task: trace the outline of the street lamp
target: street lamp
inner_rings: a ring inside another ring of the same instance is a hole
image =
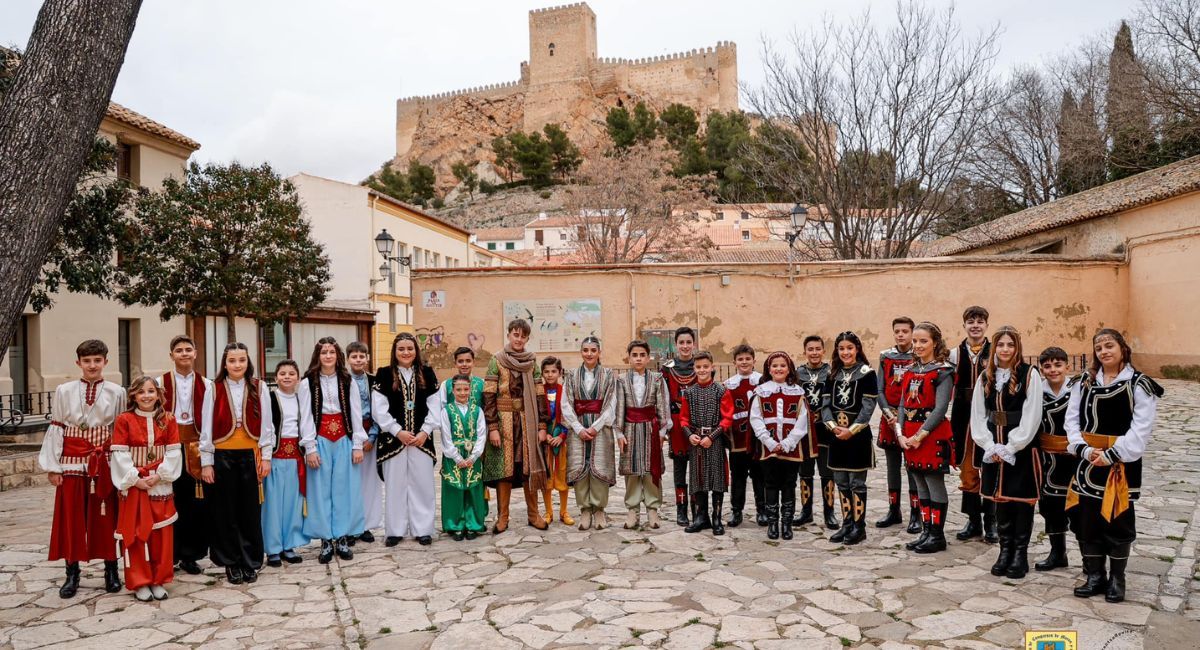
[[[395,243],[394,237],[389,234],[386,229],[382,230],[374,239],[377,250],[384,260],[379,269],[382,276],[387,276],[389,283],[389,291],[395,293],[395,276],[391,262],[396,262],[402,267],[412,267],[412,256],[391,256]],[[409,293],[409,304],[412,304],[412,282],[411,273],[405,273],[408,277]],[[406,305],[405,322],[409,320]]]
[[[794,244],[801,234],[804,225],[807,219],[808,210],[797,201],[794,205],[790,213],[790,230],[783,235],[788,245],[787,253],[788,271],[788,285],[791,286],[793,282],[792,278],[793,274],[793,256]]]
[[[785,236],[790,250],[794,245],[794,243],[798,238],[807,219],[808,211],[805,207],[798,203],[795,203],[790,213],[791,225],[791,229]]]

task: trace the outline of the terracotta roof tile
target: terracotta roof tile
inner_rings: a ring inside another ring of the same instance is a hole
[[[934,241],[922,249],[922,256],[940,256],[957,254],[1083,221],[1109,215],[1200,190],[1200,155],[1014,213]]]
[[[110,119],[124,123],[169,140],[194,151],[200,148],[200,143],[164,125],[134,111],[114,102],[110,102],[105,116]]]
[[[491,241],[520,240],[524,239],[524,228],[520,227],[502,227],[498,228],[493,228],[479,229],[474,231],[477,241]]]

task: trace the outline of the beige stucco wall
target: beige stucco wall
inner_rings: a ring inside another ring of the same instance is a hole
[[[604,363],[622,364],[625,344],[646,328],[699,327],[701,347],[727,362],[735,345],[746,341],[761,351],[785,349],[797,356],[803,336],[816,333],[829,340],[848,328],[858,332],[870,354],[891,345],[890,320],[902,314],[939,323],[947,338],[955,342],[962,338],[961,311],[970,304],[982,304],[992,311],[991,327],[1010,323],[1024,332],[1026,353],[1034,353],[1051,344],[1076,354],[1086,351],[1090,334],[1100,326],[1127,327],[1127,268],[1116,260],[1084,262],[946,259],[889,263],[800,264],[794,286],[789,286],[783,267],[766,265],[729,265],[722,271],[701,267],[658,265],[612,269],[494,269],[487,272],[417,272],[413,291],[436,289],[445,293],[447,307],[437,310],[414,309],[416,330],[441,333],[441,344],[425,351],[437,367],[449,367],[449,350],[463,344],[478,348],[483,359],[501,347],[504,338],[502,308],[504,300],[547,298],[600,298],[603,312]]]
[[[1130,242],[1129,313],[1128,340],[1134,352],[1135,365],[1144,370],[1156,369],[1163,365],[1200,365],[1200,295],[1194,283],[1200,276],[1200,227],[1186,233],[1164,235]]]
[[[184,319],[180,317],[164,322],[159,319],[158,308],[126,307],[117,302],[88,295],[70,293],[65,290],[54,296],[54,306],[38,315],[27,305],[24,313],[29,319],[27,348],[28,390],[32,392],[52,390],[62,383],[78,377],[74,349],[80,341],[92,338],[103,340],[111,348],[105,376],[112,381],[121,382],[118,359],[118,321],[126,319],[134,322],[131,332],[131,373],[162,373],[170,366],[168,347],[171,337],[184,332]],[[168,176],[182,178],[190,151],[181,145],[106,117],[101,123],[99,135],[113,142],[119,141],[132,145],[131,180],[150,189],[158,189]],[[12,370],[7,359],[0,368],[0,395],[13,391]]]

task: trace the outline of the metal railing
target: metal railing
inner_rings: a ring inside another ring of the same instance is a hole
[[[50,390],[45,392],[19,393],[4,395],[0,395],[0,412],[16,411],[20,413],[28,419],[32,416],[50,418],[53,394]]]

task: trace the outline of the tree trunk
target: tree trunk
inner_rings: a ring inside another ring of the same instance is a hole
[[[227,344],[237,342],[236,331],[236,311],[231,308],[226,311],[227,331]]]
[[[0,279],[0,361],[4,357],[37,275],[60,232],[61,222],[104,115],[136,21],[142,0],[45,0],[10,90],[0,103]]]

